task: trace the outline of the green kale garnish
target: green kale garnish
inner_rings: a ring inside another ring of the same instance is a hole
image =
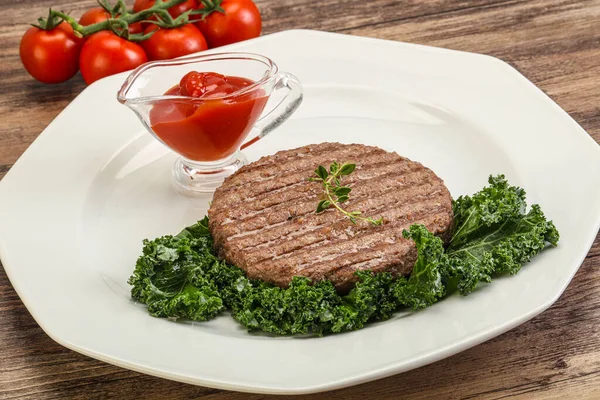
[[[556,246],[559,239],[559,234],[553,223],[547,220],[538,205],[533,205],[530,211],[526,213],[525,193],[523,189],[509,185],[502,175],[489,178],[489,185],[471,197],[462,195],[454,202],[455,222],[455,232],[446,253],[447,258],[444,273],[447,278],[454,279],[460,293],[465,295],[473,291],[479,282],[490,282],[493,276],[504,273],[516,274],[524,264],[546,247],[547,243]]]
[[[179,238],[190,238],[211,237],[208,225],[209,220],[207,216],[206,216],[195,224],[185,228],[176,236]]]
[[[135,270],[129,281],[134,299],[147,305],[149,313],[154,316],[201,321],[209,320],[228,308],[235,319],[249,330],[259,330],[279,335],[312,333],[320,335],[360,329],[370,322],[389,319],[398,308],[405,307],[416,310],[432,305],[456,288],[463,296],[475,290],[480,282],[490,282],[494,276],[506,273],[516,274],[522,266],[549,244],[556,246],[559,239],[558,232],[551,221],[547,221],[539,206],[534,204],[526,213],[525,193],[523,189],[509,185],[503,175],[489,178],[489,186],[471,196],[461,196],[453,202],[455,220],[452,239],[445,250],[442,240],[431,233],[422,225],[414,225],[403,232],[404,237],[414,241],[418,253],[415,265],[409,277],[394,278],[390,273],[355,272],[359,281],[347,295],[340,295],[330,281],[311,282],[308,278],[294,277],[289,287],[284,289],[265,282],[248,279],[242,270],[219,260],[214,252],[207,217],[174,236],[165,236],[152,241],[144,240],[143,254],[137,261]]]
[[[146,304],[149,312],[152,316],[177,319],[181,318],[202,321],[210,319],[217,315],[224,307],[218,288],[214,282],[207,274],[207,270],[220,263],[212,253],[212,242],[209,238],[203,237],[194,238],[165,236],[152,241],[144,240],[143,255],[138,258],[134,272],[128,282],[133,286],[131,294],[134,299]]]
[[[518,187],[510,186],[503,175],[488,178],[489,185],[472,196],[461,196],[453,202],[454,224],[453,236],[450,242],[450,247],[455,248],[461,247],[471,240],[485,235],[487,230],[504,221],[522,216],[526,208],[525,191]]]
[[[232,305],[232,313],[234,318],[249,330],[259,330],[279,334],[303,334],[311,332],[322,333],[329,330],[334,308],[340,303],[340,298],[332,284],[326,280],[311,286],[308,278],[294,277],[288,289],[283,289],[265,282],[251,281],[244,277],[234,282],[238,297],[236,303]]]
[[[444,266],[446,262],[444,252],[443,243],[441,239],[435,236],[422,225],[415,224],[403,232],[403,236],[413,240],[417,248],[418,256],[412,271],[408,279],[402,277],[398,279],[394,290],[394,294],[399,304],[417,310],[431,305],[438,301],[445,293],[445,287],[442,282],[442,275],[441,270]]]

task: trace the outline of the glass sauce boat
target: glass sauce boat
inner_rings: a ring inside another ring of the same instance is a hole
[[[117,100],[134,111],[148,131],[159,141],[180,155],[173,167],[173,182],[176,192],[186,195],[213,192],[230,175],[246,164],[247,160],[240,150],[256,142],[284,122],[298,107],[302,100],[302,85],[296,77],[288,73],[279,72],[275,63],[267,57],[248,53],[221,53],[146,63],[134,70],[124,83],[117,95]],[[180,95],[178,85],[183,76],[192,71],[203,72],[213,72],[227,76],[245,78],[246,86],[234,92],[219,96],[193,97]],[[285,90],[285,95],[271,111],[261,117],[268,100],[273,93],[279,90]],[[246,140],[252,131],[252,137]]]

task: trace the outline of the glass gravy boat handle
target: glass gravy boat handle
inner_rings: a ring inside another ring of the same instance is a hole
[[[256,135],[241,145],[242,150],[264,137],[288,119],[300,105],[303,99],[302,84],[294,75],[287,73],[278,73],[273,78],[275,81],[273,91],[282,90],[287,90],[288,92],[282,100],[268,113],[260,118],[255,124],[252,130],[256,132]]]

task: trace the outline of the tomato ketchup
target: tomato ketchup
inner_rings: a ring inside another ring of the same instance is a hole
[[[218,161],[231,155],[239,148],[261,114],[269,97],[261,87],[245,91],[241,91],[256,82],[249,79],[235,76],[227,76],[212,72],[190,72],[181,79],[180,83],[167,91],[165,95],[185,96],[189,99],[174,100],[170,99],[161,100],[154,104],[149,115],[152,130],[163,142],[186,158],[195,161]]]

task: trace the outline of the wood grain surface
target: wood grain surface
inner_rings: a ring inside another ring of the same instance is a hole
[[[504,0],[438,1],[346,0],[257,0],[264,22],[264,34],[294,28],[307,28],[438,46],[492,55],[509,62],[543,90],[582,125],[596,141],[600,143],[600,0]],[[354,387],[317,395],[296,397],[302,399],[465,399],[536,398],[600,399],[600,240],[598,236],[579,272],[556,304],[538,317],[503,335],[445,360],[399,375]],[[191,399],[274,399],[278,397],[229,392],[177,383],[132,372],[97,361],[68,350],[53,342],[34,321],[14,291],[4,272],[0,267],[0,399]],[[68,11],[77,16],[95,3],[91,0],[78,2],[62,0],[0,0],[0,10],[5,18],[0,30],[0,179],[44,128],[85,86],[80,76],[59,85],[43,85],[31,79],[21,66],[18,55],[19,39],[30,23],[46,13],[50,6]]]

